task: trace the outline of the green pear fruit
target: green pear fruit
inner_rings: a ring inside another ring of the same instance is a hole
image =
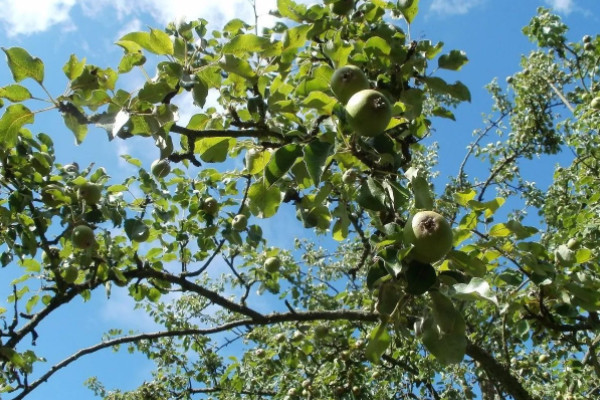
[[[369,89],[370,85],[367,77],[359,67],[352,65],[347,65],[338,69],[333,73],[330,84],[332,90],[334,94],[342,104],[346,104],[351,97],[356,93],[362,90]]]
[[[376,136],[384,132],[390,121],[392,116],[392,109],[389,100],[381,93],[375,90],[367,89],[355,93],[348,101],[346,105],[346,111],[349,117],[349,121],[351,126],[356,133],[361,136],[372,137]]]
[[[89,226],[85,225],[78,225],[73,229],[71,237],[73,243],[75,247],[83,249],[87,249],[91,247],[96,243],[95,238],[94,232]]]
[[[78,191],[78,197],[83,200],[88,204],[92,205],[98,203],[102,197],[102,190],[101,186],[90,182],[87,182],[79,186]]]
[[[246,215],[242,214],[237,214],[233,219],[231,225],[233,230],[238,231],[242,231],[246,229],[248,221]]]
[[[140,223],[135,226],[132,230],[131,235],[131,239],[136,242],[145,242],[149,237],[150,231],[149,227],[142,222],[140,220]]]
[[[270,273],[274,273],[278,271],[281,266],[281,260],[277,257],[270,257],[265,260],[264,265],[265,270]]]
[[[219,207],[219,205],[217,201],[213,197],[209,197],[204,200],[204,201],[202,205],[202,210],[208,214],[213,216],[217,214]]]
[[[592,109],[596,110],[600,110],[600,95],[599,97],[595,97],[591,102],[590,104]]]
[[[337,15],[345,15],[349,13],[354,7],[354,0],[335,0],[330,4],[330,8],[333,13]]]
[[[170,173],[171,169],[170,165],[167,159],[159,159],[154,161],[151,165],[151,171],[153,175],[157,178],[164,178]]]
[[[411,253],[414,259],[424,263],[432,263],[441,259],[452,249],[453,237],[451,226],[445,218],[439,214],[433,211],[420,211],[409,218],[404,228],[404,238],[406,243],[414,246]]]

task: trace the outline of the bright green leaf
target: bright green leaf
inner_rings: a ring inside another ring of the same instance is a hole
[[[24,49],[17,47],[13,47],[8,49],[2,48],[8,59],[8,65],[13,75],[14,82],[19,82],[26,78],[31,78],[42,84],[44,77],[44,65],[41,59],[32,56]]]
[[[0,142],[7,147],[13,147],[16,145],[18,136],[20,129],[26,124],[34,123],[34,114],[26,107],[20,104],[15,104],[8,107],[0,119]]]

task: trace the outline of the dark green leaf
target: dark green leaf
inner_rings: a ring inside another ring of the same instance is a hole
[[[302,154],[302,150],[301,146],[294,144],[288,144],[276,150],[272,155],[264,171],[265,183],[270,186],[286,174],[296,161]]]
[[[325,163],[332,152],[333,148],[333,143],[323,142],[319,140],[315,140],[303,147],[304,160],[309,174],[316,187],[320,184],[322,174],[325,168]]]
[[[438,65],[440,68],[452,70],[460,70],[464,64],[468,63],[468,59],[465,52],[457,50],[453,50],[448,54],[442,55],[438,60]]]
[[[386,324],[380,323],[376,328],[371,331],[369,338],[368,344],[365,350],[366,359],[375,364],[379,363],[381,357],[387,349],[391,342],[391,338],[387,330]]]

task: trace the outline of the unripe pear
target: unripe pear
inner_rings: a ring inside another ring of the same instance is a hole
[[[86,249],[92,247],[96,243],[95,238],[93,231],[89,226],[85,225],[78,225],[73,229],[71,237],[74,246],[82,249]]]
[[[389,100],[381,93],[375,90],[367,89],[355,93],[348,101],[346,108],[350,124],[354,131],[360,136],[373,137],[378,135],[384,132],[390,121],[392,116],[392,110]]]
[[[359,67],[352,65],[346,65],[336,70],[332,76],[330,85],[334,94],[342,104],[346,104],[351,97],[356,93],[362,90],[369,89],[370,85],[367,77]]]
[[[237,214],[233,219],[231,225],[233,230],[238,231],[242,231],[246,229],[248,220],[247,219],[246,215],[242,214]]]
[[[411,244],[414,246],[410,254],[417,260],[424,263],[433,263],[441,259],[451,250],[453,241],[453,236],[451,227],[447,220],[439,214],[433,211],[420,211],[409,218],[404,228],[404,238],[407,244]]]
[[[151,165],[151,171],[153,175],[157,178],[164,178],[170,173],[171,169],[170,165],[167,159],[159,159],[154,161]]]
[[[96,204],[100,201],[101,197],[102,197],[101,186],[90,182],[87,182],[79,186],[78,190],[78,194],[79,198],[83,199],[86,203],[91,205]]]

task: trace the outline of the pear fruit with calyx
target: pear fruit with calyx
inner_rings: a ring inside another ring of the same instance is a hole
[[[453,242],[453,236],[451,227],[447,220],[441,215],[433,211],[420,211],[409,218],[404,228],[404,239],[407,244],[412,244],[413,248],[410,254],[417,260],[424,263],[433,263],[441,259],[451,250]]]
[[[369,89],[370,85],[367,77],[359,67],[352,65],[346,65],[339,68],[333,73],[330,84],[332,90],[334,94],[342,104],[346,104],[351,97],[356,93],[362,90]]]
[[[374,137],[383,133],[391,120],[392,116],[392,108],[390,103],[386,96],[376,90],[366,89],[355,93],[348,101],[345,108],[349,118],[350,125],[356,134],[367,137]]]

